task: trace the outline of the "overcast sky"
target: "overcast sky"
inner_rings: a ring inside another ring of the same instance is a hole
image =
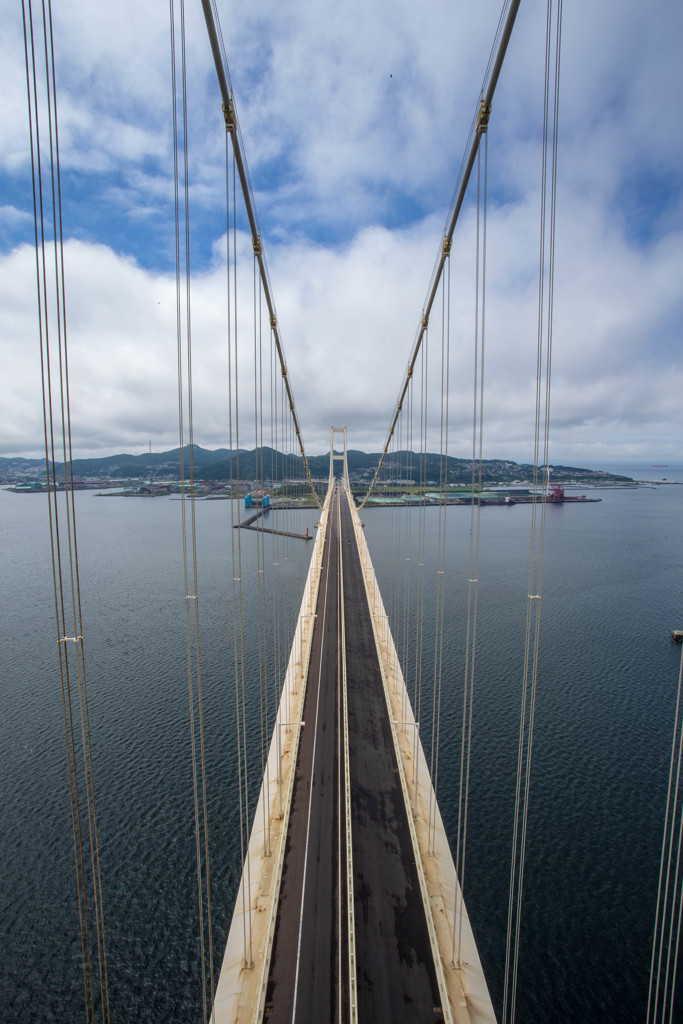
[[[325,450],[331,422],[348,425],[350,447],[377,451],[383,443],[417,326],[500,12],[499,0],[290,0],[217,0],[291,379],[307,448],[313,454]],[[667,0],[649,3],[572,0],[564,9],[552,405],[551,461],[582,465],[628,461],[675,462],[683,440],[681,329],[683,314],[683,134],[677,112],[683,90],[683,6]],[[161,450],[177,446],[172,151],[168,4],[123,0],[106,5],[56,0],[53,11],[61,142],[74,455]],[[485,456],[529,461],[533,450],[541,115],[545,8],[536,0],[523,0],[490,121]],[[42,443],[31,180],[21,10],[16,0],[1,0],[3,30],[0,47],[3,117],[0,123],[0,455],[41,455]],[[199,0],[187,4],[194,284],[193,311],[197,348],[195,441],[206,447],[227,447],[224,388],[220,383],[224,292],[224,133],[217,87]],[[459,456],[471,451],[467,337],[472,312],[473,208],[468,204],[456,237],[453,262],[454,340],[450,452]]]

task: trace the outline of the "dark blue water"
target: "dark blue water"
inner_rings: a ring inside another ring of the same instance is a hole
[[[598,492],[601,503],[548,509],[541,646],[517,1020],[524,1023],[643,1021],[670,743],[681,649],[669,641],[669,629],[683,626],[683,554],[680,543],[683,486]],[[191,1021],[201,1017],[179,502],[98,497],[84,492],[77,501],[86,648],[99,818],[112,1012],[115,1021]],[[84,1019],[77,917],[44,497],[0,492],[0,546],[3,622],[0,659],[2,782],[2,860],[0,1021],[79,1021]],[[482,509],[478,637],[466,898],[495,1005],[500,1008],[527,580],[530,508]],[[241,868],[237,826],[229,506],[224,502],[198,503],[200,596],[216,945],[222,948]],[[455,828],[470,511],[450,509],[447,520],[448,569],[439,796],[447,829]],[[292,540],[274,550],[268,541],[264,577],[270,594],[273,561],[279,561],[283,641],[296,616],[311,547]],[[390,605],[400,601],[390,556],[392,538],[405,533],[409,512],[377,509],[364,515],[367,537]],[[255,585],[245,589],[249,721],[256,740],[251,757],[252,799],[259,784],[257,610]],[[432,663],[435,511],[426,522],[425,662]],[[256,579],[256,534],[242,534],[243,580]],[[429,720],[431,667],[424,669],[423,722]],[[302,511],[297,528],[311,527],[317,516]]]

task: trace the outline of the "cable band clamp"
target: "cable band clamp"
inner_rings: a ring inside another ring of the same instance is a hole
[[[235,112],[232,97],[230,97],[227,104],[223,102],[222,107],[224,116],[226,131],[232,134],[236,128]]]
[[[491,112],[491,107],[483,98],[480,103],[476,130],[479,135],[485,134],[487,132],[488,124]]]

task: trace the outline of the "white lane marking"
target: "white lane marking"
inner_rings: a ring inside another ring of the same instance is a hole
[[[337,757],[338,789],[337,793],[338,867],[337,879],[338,895],[338,951],[337,958],[338,980],[338,1020],[340,1024],[343,1019],[343,941],[343,905],[342,832],[342,809],[344,805],[342,801],[342,780],[345,776],[342,767],[343,753],[341,740],[342,730],[342,667],[340,662],[344,660],[342,619],[343,615],[342,568],[342,551],[339,492],[336,490],[339,529],[338,534],[338,576],[337,599],[337,629],[338,633],[337,656]]]
[[[324,646],[324,641],[321,646],[318,687],[316,702],[316,710],[311,770],[311,784],[309,794],[309,801],[306,836],[302,891],[296,965],[295,970],[295,985],[293,1001],[292,1024],[295,1022],[298,990],[304,907],[306,890],[306,882],[313,790],[313,783],[317,744],[319,708],[320,692]],[[329,576],[329,553],[328,555],[322,628],[324,640],[324,632],[327,608]]]
[[[345,811],[346,851],[346,882],[348,951],[349,1023],[354,1024],[358,1021],[357,1007],[356,951],[355,942],[355,907],[353,865],[351,799],[350,776],[350,762],[346,652],[346,636],[344,602],[344,562],[342,538],[342,525],[341,498],[338,500],[338,529],[340,542],[339,553],[339,574],[341,597],[341,635],[340,642],[342,658],[343,724]]]

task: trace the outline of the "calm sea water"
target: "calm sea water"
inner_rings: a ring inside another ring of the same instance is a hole
[[[643,1021],[669,754],[681,650],[668,639],[671,627],[683,628],[683,552],[680,542],[683,486],[593,492],[601,503],[548,508],[541,646],[517,1020],[523,1023]],[[76,495],[85,634],[98,804],[113,1020],[187,1022],[201,1018],[179,501],[134,499]],[[3,631],[0,659],[2,781],[0,1021],[83,1021],[78,935],[44,497],[0,492],[0,570]],[[494,1002],[500,1008],[528,564],[530,508],[482,509],[479,607],[469,839],[465,893]],[[198,503],[200,595],[216,945],[222,949],[241,868],[236,793],[229,505],[223,501]],[[447,518],[448,571],[439,796],[447,830],[455,823],[470,519],[468,509],[450,509]],[[409,535],[416,556],[418,516],[403,510],[371,510],[364,515],[368,540],[389,606],[398,604],[407,568],[394,568],[391,540]],[[311,545],[281,541],[265,546],[268,595],[272,586],[270,563],[279,561],[281,647],[297,612]],[[252,797],[259,786],[257,600],[255,584],[245,595],[250,727],[255,737],[250,763]],[[425,521],[425,580],[434,580],[435,510]],[[243,579],[256,579],[256,534],[242,534]],[[433,644],[432,584],[425,589],[425,661]],[[430,668],[424,669],[423,723],[430,719]],[[313,528],[315,512],[300,512],[296,529]]]

